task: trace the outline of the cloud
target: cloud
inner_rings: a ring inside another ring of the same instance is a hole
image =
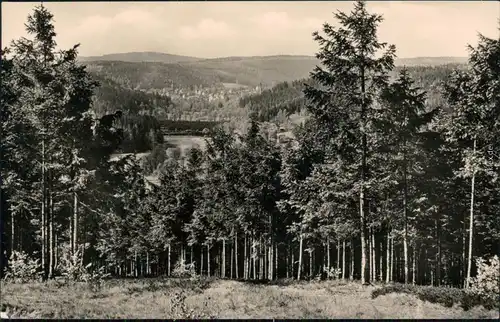
[[[161,17],[154,12],[137,9],[124,9],[112,15],[97,14],[88,16],[82,20],[72,28],[68,28],[59,34],[59,43],[65,47],[69,44],[74,43],[76,38],[81,45],[82,55],[89,55],[86,53],[92,53],[97,55],[112,52],[119,52],[148,50],[153,51],[159,49],[169,36],[164,30],[169,30],[168,25]],[[114,50],[104,49],[109,46],[113,46]]]
[[[256,25],[260,29],[268,33],[280,33],[292,31],[307,31],[309,32],[313,30],[320,29],[324,21],[318,18],[314,17],[293,18],[286,12],[281,12],[271,11],[250,18],[250,21]]]
[[[286,12],[277,12],[271,11],[273,12],[267,12],[263,14],[253,17],[251,20],[257,24],[260,28],[269,30],[280,29],[282,30],[291,28],[293,24],[289,16]]]
[[[76,34],[84,34],[101,33],[122,28],[131,29],[129,28],[144,30],[146,29],[153,30],[157,28],[161,25],[161,21],[151,13],[146,11],[134,9],[128,9],[120,12],[113,16],[92,15],[84,19],[73,31]]]
[[[234,36],[236,33],[226,22],[222,21],[218,21],[208,18],[210,19],[204,19],[194,26],[183,26],[179,28],[180,37],[186,39],[198,39],[202,38],[207,39],[215,39],[226,38]]]

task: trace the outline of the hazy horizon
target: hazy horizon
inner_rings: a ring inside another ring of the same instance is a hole
[[[305,2],[95,2],[49,2],[44,4],[54,15],[58,47],[67,49],[76,43],[80,43],[80,56],[97,56],[119,53],[142,52],[153,52],[201,58],[208,58],[289,55],[313,56],[319,46],[312,38],[312,31],[320,30],[324,21],[337,25],[332,13],[337,10],[351,11],[353,1],[321,2]],[[445,2],[393,1],[389,2],[367,1],[368,11],[383,15],[384,19],[379,28],[379,40],[396,45],[398,58],[430,57],[466,57],[468,53],[466,49],[467,44],[476,45],[478,32],[490,38],[498,34],[498,15],[500,3],[495,1]],[[24,25],[27,17],[40,2],[2,2],[2,48],[15,39],[26,36]]]

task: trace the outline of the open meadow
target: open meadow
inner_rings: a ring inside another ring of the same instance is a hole
[[[269,284],[257,284],[240,281],[205,279],[200,280],[178,279],[115,279],[105,281],[98,287],[82,283],[66,284],[60,281],[51,281],[47,283],[13,284],[2,283],[2,309],[12,318],[178,318],[334,318],[389,319],[406,318],[495,319],[499,317],[498,310],[488,310],[481,306],[477,306],[465,311],[456,303],[451,307],[418,299],[415,295],[391,293],[372,298],[373,291],[383,286],[363,286],[359,283],[335,281],[300,282],[283,280]]]

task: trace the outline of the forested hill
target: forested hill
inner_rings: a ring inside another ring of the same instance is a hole
[[[196,69],[183,66],[176,64],[168,64],[149,62],[140,62],[136,63],[117,61],[96,61],[92,62],[86,62],[87,69],[93,74],[110,79],[123,86],[135,89],[142,89],[187,88],[194,86],[209,86],[214,85],[222,81],[217,75],[209,75],[198,72]]]
[[[146,93],[142,91],[128,88],[111,79],[102,76],[94,73],[93,78],[99,82],[99,87],[95,90],[95,94],[93,97],[93,107],[97,115],[103,115],[118,109],[127,114],[136,115],[145,112],[150,112],[147,114],[157,114],[162,112],[166,112],[174,105],[170,97],[152,93]]]
[[[173,87],[178,88],[186,88],[192,86],[215,86],[224,83],[235,83],[250,86],[264,85],[271,86],[281,82],[288,82],[307,77],[319,62],[314,56],[298,56],[290,55],[247,57],[231,57],[211,59],[205,59],[156,53],[131,53],[127,54],[116,54],[94,57],[88,57],[80,60],[93,71],[133,88],[150,89],[160,89]],[[459,57],[425,57],[421,58],[405,58],[396,60],[396,65],[417,66],[437,66],[447,64],[463,63],[466,59]]]
[[[274,121],[281,120],[294,113],[299,113],[304,109],[305,103],[303,91],[305,83],[311,83],[311,80],[305,78],[291,82],[283,82],[276,85],[259,93],[244,96],[239,101],[239,107],[246,108],[255,113],[259,121]],[[407,67],[409,73],[419,87],[427,92],[428,107],[432,109],[443,102],[441,90],[444,82],[455,69],[464,69],[467,65],[458,63],[456,64],[450,64],[431,66],[411,66]],[[394,69],[390,75],[394,79],[403,67],[399,66]]]
[[[78,60],[82,62],[87,61],[113,61],[136,62],[153,62],[170,63],[174,63],[194,61],[201,60],[200,58],[185,56],[154,52],[130,52],[126,53],[118,53],[108,54],[100,56],[79,57]]]

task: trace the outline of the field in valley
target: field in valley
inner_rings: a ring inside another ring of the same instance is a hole
[[[203,280],[157,279],[127,280],[106,280],[100,289],[93,289],[84,283],[70,285],[55,281],[44,283],[18,284],[6,284],[2,281],[2,290],[1,305],[10,317],[39,318],[223,318],[370,318],[384,319],[389,318],[439,318],[462,319],[498,318],[498,311],[484,309],[481,305],[465,311],[457,305],[448,308],[441,305],[422,301],[411,295],[393,293],[372,298],[372,291],[381,286],[363,286],[359,284],[336,281],[306,282],[284,282],[274,285],[255,284],[226,280]]]

